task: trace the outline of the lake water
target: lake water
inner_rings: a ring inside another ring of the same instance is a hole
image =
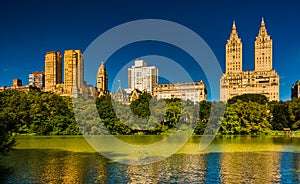
[[[212,144],[204,151],[198,151],[198,145],[201,137],[195,136],[190,139],[180,151],[170,157],[159,162],[146,165],[127,165],[118,163],[110,160],[94,151],[87,143],[84,138],[79,136],[63,137],[19,137],[17,149],[12,151],[9,156],[0,158],[0,183],[115,183],[261,183],[300,183],[300,137],[275,137],[263,136],[259,137],[241,136],[228,136],[216,137]],[[121,136],[120,139],[129,142],[143,143],[147,144],[157,138],[152,136]]]

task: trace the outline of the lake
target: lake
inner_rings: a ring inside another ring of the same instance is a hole
[[[26,136],[17,138],[18,144],[15,150],[11,151],[9,156],[0,158],[0,183],[116,183],[300,183],[300,137],[276,136],[217,136],[205,151],[199,151],[198,146],[201,136],[194,136],[174,155],[158,162],[146,165],[128,165],[119,163],[111,160],[99,154],[80,136],[42,136]],[[119,136],[118,138],[126,142],[134,144],[148,144],[159,140],[162,137],[156,136]]]

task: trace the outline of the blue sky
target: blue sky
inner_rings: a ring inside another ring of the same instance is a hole
[[[250,1],[187,1],[180,0],[148,1],[144,0],[124,1],[87,1],[27,0],[0,1],[0,20],[1,24],[0,35],[0,51],[1,55],[0,70],[0,86],[10,86],[12,78],[19,78],[23,80],[23,84],[28,84],[28,74],[33,71],[41,71],[44,67],[44,56],[47,51],[63,51],[69,49],[79,49],[84,51],[93,40],[106,31],[120,24],[139,19],[161,19],[176,22],[191,29],[204,39],[216,56],[224,72],[225,69],[225,45],[231,31],[232,21],[236,20],[237,31],[243,42],[243,70],[252,70],[254,66],[254,41],[259,29],[261,18],[264,17],[268,32],[273,40],[273,68],[280,74],[280,100],[289,100],[291,84],[300,79],[299,71],[300,61],[300,1],[261,1],[256,0]],[[197,67],[193,66],[191,59],[187,54],[169,45],[151,42],[146,42],[126,46],[110,57],[106,64],[108,71],[110,89],[114,90],[113,81],[122,67],[135,58],[139,58],[146,55],[159,55],[173,59],[187,69],[193,80],[205,79]],[[95,77],[87,77],[87,82],[95,85]],[[126,87],[127,81],[122,79],[122,87]]]

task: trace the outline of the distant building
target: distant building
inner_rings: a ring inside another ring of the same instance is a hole
[[[51,92],[55,92],[56,85],[62,83],[62,56],[60,52],[56,52],[52,51],[51,52],[47,52],[45,56],[45,91]]]
[[[1,86],[0,88],[0,92],[3,92],[5,90],[13,90],[24,91],[26,92],[30,90],[31,89],[30,86],[26,85],[27,86],[22,86],[22,80],[18,79],[13,79],[12,82],[12,86]]]
[[[124,104],[128,104],[130,102],[130,98],[128,93],[123,89],[120,86],[117,91],[112,95],[112,99],[117,102]]]
[[[12,87],[18,87],[22,86],[22,80],[18,79],[13,79],[12,82]]]
[[[152,94],[153,87],[157,85],[158,83],[158,69],[154,66],[147,66],[147,63],[143,60],[135,60],[135,65],[128,69],[128,88],[132,91],[135,89],[137,89],[141,91],[144,91],[148,93]]]
[[[106,67],[104,66],[104,62],[102,62],[98,70],[97,79],[97,90],[98,96],[102,96],[103,95],[108,94],[108,76],[106,71]]]
[[[198,102],[202,101],[206,101],[207,96],[207,92],[205,84],[202,80],[198,82],[189,82],[170,84],[159,84],[154,87],[153,92],[153,96],[155,96],[159,99],[166,99],[179,98],[183,100],[189,100],[195,103]]]
[[[45,84],[44,86],[45,81],[44,83],[45,76],[44,78],[45,75],[44,72],[31,72],[33,73],[29,74],[29,86],[40,88],[44,88]]]
[[[220,80],[220,101],[226,101],[235,96],[245,94],[260,94],[265,95],[271,102],[272,100],[279,101],[279,76],[277,72],[272,69],[272,40],[268,34],[266,29],[264,20],[262,19],[258,35],[256,38],[254,46],[255,56],[254,62],[255,66],[255,71],[242,71],[242,44],[241,40],[238,36],[235,23],[233,23],[232,30],[230,37],[227,41],[226,48],[226,71],[223,75]]]
[[[82,94],[82,90],[84,86],[84,63],[82,53],[80,50],[66,50],[64,53],[64,91],[64,95],[71,96],[78,96],[78,94]]]
[[[292,85],[291,92],[291,98],[300,98],[300,80],[296,82]]]

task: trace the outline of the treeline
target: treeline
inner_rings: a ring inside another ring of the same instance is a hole
[[[182,101],[178,99],[158,100],[145,93],[140,95],[138,99],[127,105],[112,101],[110,94],[96,99],[96,105],[94,100],[87,101],[83,99],[78,99],[74,101],[69,97],[65,97],[49,93],[31,90],[28,92],[23,92],[12,90],[6,90],[0,93],[0,123],[2,135],[14,133],[19,134],[50,135],[106,134],[121,134],[125,135],[136,134],[157,134],[170,133],[174,131],[184,131],[188,129],[192,129],[196,135],[202,135],[206,129],[209,131],[218,131],[222,134],[251,134],[268,133],[273,130],[283,130],[283,128],[291,128],[291,130],[296,130],[300,128],[300,99],[294,99],[290,101],[282,102],[269,102],[265,96],[261,95],[242,95],[230,99],[226,105],[221,102],[208,102],[204,101],[194,105],[191,101]],[[74,116],[74,111],[80,114],[80,118]],[[222,108],[225,108],[225,113],[221,115],[218,111],[222,112]],[[211,115],[211,106],[215,107]],[[73,109],[74,102],[77,108]],[[207,124],[211,120],[212,124]]]
[[[19,134],[56,135],[69,135],[80,134],[79,129],[75,120],[72,108],[72,100],[68,97],[64,97],[57,95],[49,93],[32,90],[28,92],[19,91],[13,90],[6,90],[0,93],[0,117],[1,127],[4,126],[11,132]]]

